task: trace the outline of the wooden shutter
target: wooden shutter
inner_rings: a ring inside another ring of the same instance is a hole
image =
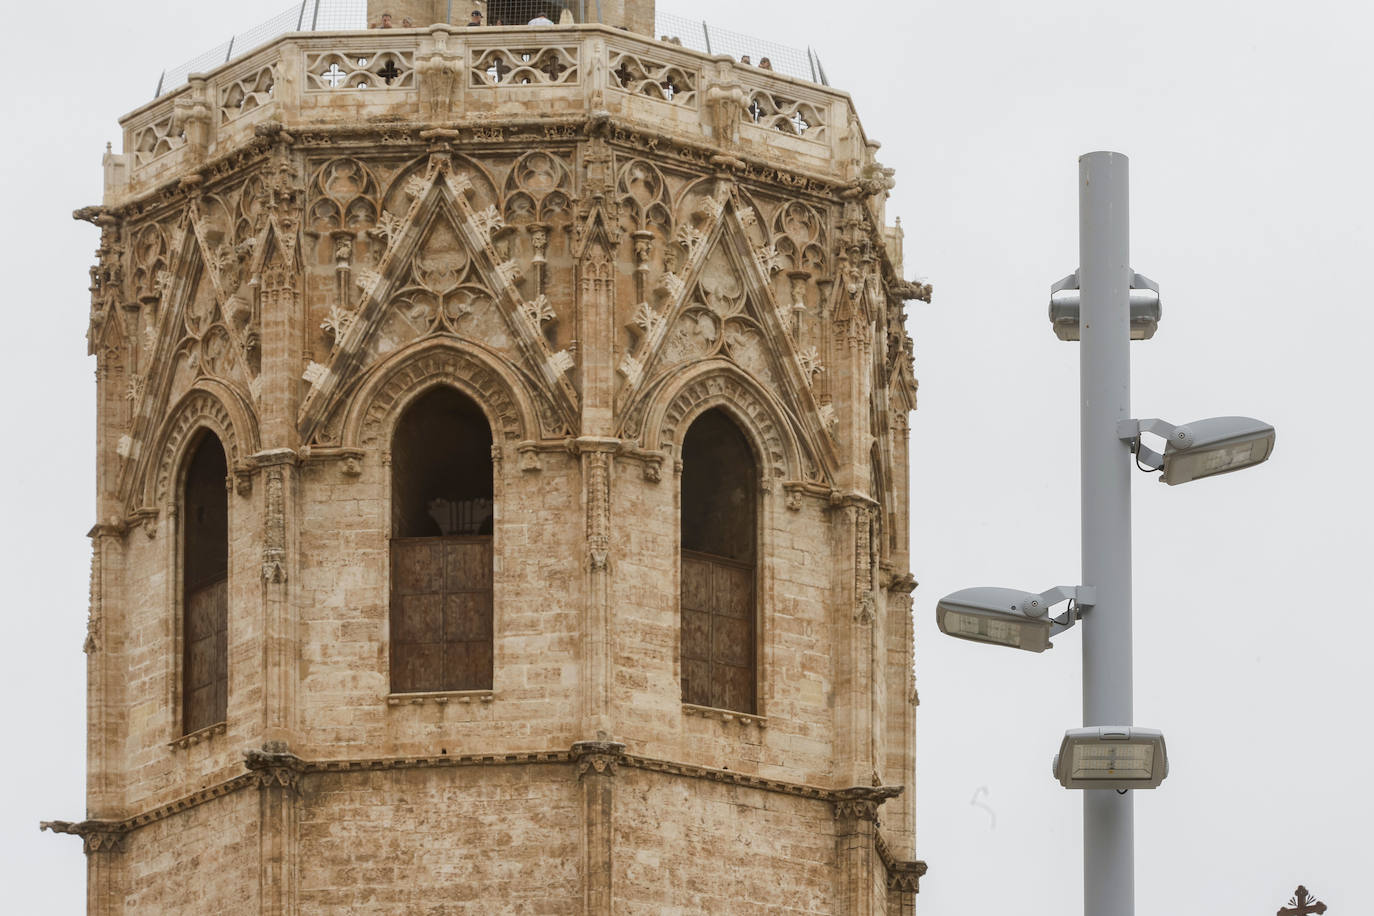
[[[684,702],[753,714],[756,709],[754,578],[752,565],[684,549],[682,557],[680,611],[681,615],[681,637],[682,693]]]
[[[490,536],[451,536],[427,538],[398,538],[392,540],[391,653],[391,690],[398,693],[409,692],[491,689],[493,681],[492,541]]]
[[[228,604],[227,577],[220,578],[187,591],[184,640],[185,646],[183,681],[183,733],[188,734],[226,720],[227,714],[227,630]]]

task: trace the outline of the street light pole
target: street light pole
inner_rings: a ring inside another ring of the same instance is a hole
[[[1040,653],[1050,646],[1048,637],[1083,622],[1083,727],[1066,731],[1052,770],[1063,787],[1084,790],[1084,916],[1134,916],[1134,826],[1132,789],[1154,789],[1169,773],[1163,732],[1133,726],[1131,464],[1145,471],[1163,471],[1160,480],[1172,486],[1257,465],[1269,459],[1275,440],[1274,426],[1251,417],[1212,417],[1179,426],[1159,418],[1132,419],[1130,404],[1130,340],[1151,338],[1161,315],[1157,284],[1131,270],[1129,252],[1128,159],[1118,152],[1088,152],[1079,159],[1080,267],[1051,287],[1050,318],[1058,339],[1080,342],[1081,500],[1082,584],[1057,587],[1038,593],[1000,587],[966,588],[940,598],[935,611],[940,631],[957,638]],[[1142,433],[1166,439],[1162,454],[1142,444]],[[1069,611],[1056,618],[1047,610],[1061,601],[1072,601]]]
[[[1096,588],[1096,603],[1083,619],[1083,726],[1133,725],[1130,445],[1119,436],[1118,423],[1130,419],[1130,288],[1127,156],[1114,152],[1091,152],[1079,158],[1080,248],[1080,355],[1082,583]],[[1134,916],[1133,795],[1109,789],[1084,790],[1084,916]]]

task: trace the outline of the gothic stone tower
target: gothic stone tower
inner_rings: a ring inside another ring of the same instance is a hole
[[[844,93],[615,27],[617,23],[288,33],[156,99],[123,119],[124,152],[107,154],[105,202],[76,214],[101,228],[88,343],[98,363],[98,483],[89,638],[88,819],[45,826],[84,838],[91,913],[911,913],[923,864],[915,860],[913,678],[907,494],[907,419],[915,393],[902,301],[929,293],[900,279],[900,232],[883,226],[890,182]],[[628,0],[617,7],[627,23],[652,22],[652,6]]]

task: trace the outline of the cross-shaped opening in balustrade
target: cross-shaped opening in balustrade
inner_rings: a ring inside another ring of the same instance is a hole
[[[502,57],[497,57],[489,68],[485,72],[493,83],[498,83],[512,70]]]
[[[763,113],[763,109],[757,99],[753,99],[750,103],[747,109],[753,122],[757,124]]]
[[[568,69],[566,65],[562,64],[555,55],[549,54],[538,68],[546,74],[551,82],[557,82],[563,72]]]
[[[629,68],[626,62],[622,61],[619,68],[612,73],[618,79],[619,83],[622,88],[629,88],[630,83],[634,77],[633,73]]]
[[[802,135],[811,125],[803,117],[798,110],[789,120],[793,125],[798,135]]]
[[[388,59],[379,71],[377,75],[384,79],[385,83],[389,85],[400,76],[402,71],[398,68],[393,60]]]
[[[332,63],[326,71],[321,74],[321,79],[325,82],[332,88],[336,88],[347,80],[347,75],[339,66],[337,63]]]

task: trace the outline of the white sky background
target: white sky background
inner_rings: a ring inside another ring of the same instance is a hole
[[[1049,284],[1077,266],[1077,155],[1108,148],[1131,156],[1133,264],[1161,285],[1165,315],[1155,340],[1132,345],[1135,414],[1184,421],[1229,413],[1263,417],[1279,428],[1275,457],[1264,467],[1175,489],[1135,475],[1135,721],[1166,730],[1173,772],[1160,790],[1137,795],[1137,912],[1270,914],[1303,882],[1338,915],[1374,912],[1370,884],[1371,643],[1368,457],[1374,446],[1365,410],[1374,196],[1369,42],[1374,14],[1354,3],[1197,2],[1103,3],[1098,0],[738,3],[681,1],[665,10],[818,51],[833,84],[851,92],[882,161],[898,171],[888,213],[904,219],[907,273],[935,284],[935,303],[910,305],[921,404],[912,421],[912,517],[917,626],[919,855],[931,864],[918,903],[924,916],[995,913],[1058,916],[1081,909],[1081,798],[1056,784],[1048,769],[1063,729],[1080,724],[1080,633],[1069,632],[1041,657],[951,640],[935,631],[933,604],[940,595],[973,584],[1037,589],[1078,582],[1077,346],[1056,341],[1045,316]],[[77,839],[37,833],[38,820],[83,817],[85,620],[93,487],[93,360],[85,356],[88,270],[99,234],[68,214],[101,198],[100,152],[119,135],[116,118],[149,100],[159,72],[280,11],[283,0],[245,0],[189,20],[185,2],[69,5],[13,32],[5,95],[3,263],[9,321],[3,372],[4,602],[7,631],[0,674],[4,703],[0,845],[7,912],[81,913],[85,868]]]

